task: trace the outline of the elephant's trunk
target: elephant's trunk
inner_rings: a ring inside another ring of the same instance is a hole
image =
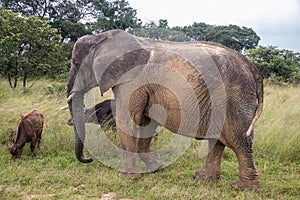
[[[83,112],[84,108],[83,101],[83,94],[77,93],[76,91],[73,96],[68,103],[72,118],[73,118],[75,139],[75,154],[77,158],[80,162],[86,163],[90,163],[94,160],[91,158],[85,158],[83,154],[83,149],[85,137],[85,126]]]

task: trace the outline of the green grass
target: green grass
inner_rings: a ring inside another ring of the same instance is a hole
[[[262,189],[257,192],[238,191],[231,188],[231,183],[237,179],[238,173],[238,166],[236,158],[231,150],[226,148],[222,162],[222,173],[220,181],[216,183],[194,180],[192,176],[205,160],[200,155],[201,146],[204,142],[194,141],[189,149],[177,161],[154,174],[144,174],[138,181],[118,178],[118,171],[107,167],[96,160],[90,164],[79,163],[74,156],[73,145],[73,129],[65,124],[70,116],[68,111],[59,111],[60,107],[65,104],[65,83],[42,80],[27,84],[32,87],[25,91],[18,89],[11,91],[5,81],[0,79],[0,195],[0,199],[98,199],[104,194],[113,194],[114,199],[126,198],[131,199],[300,199],[300,193],[300,111],[300,87],[293,87],[275,88],[268,85],[265,89],[265,94],[264,112],[256,127],[255,133],[254,150],[255,161],[260,174],[260,178]],[[31,158],[29,145],[27,144],[21,158],[15,162],[11,161],[6,145],[9,140],[9,127],[16,127],[21,116],[35,108],[39,110],[45,115],[45,126],[42,138],[41,148],[36,150],[36,157]],[[165,140],[172,135],[165,133],[160,136],[154,145],[163,145]],[[109,98],[112,94],[109,94],[103,98]]]

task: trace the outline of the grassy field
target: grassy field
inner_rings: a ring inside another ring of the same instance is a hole
[[[255,133],[254,150],[255,161],[260,174],[261,190],[257,192],[239,191],[231,189],[231,185],[238,177],[238,165],[235,156],[231,150],[226,148],[222,162],[222,173],[220,181],[216,183],[194,180],[191,175],[201,166],[204,160],[200,155],[199,150],[204,143],[200,141],[194,141],[189,149],[177,161],[154,174],[144,174],[138,181],[118,178],[118,171],[107,167],[96,160],[90,164],[82,164],[76,160],[73,149],[73,128],[66,125],[69,115],[69,111],[59,111],[60,107],[65,104],[65,83],[43,80],[28,83],[28,88],[25,92],[21,88],[14,91],[10,90],[6,81],[0,78],[0,199],[102,199],[106,198],[121,199],[285,199],[300,199],[300,87],[278,87],[266,86],[265,95],[264,112],[257,125]],[[36,157],[31,158],[29,145],[27,144],[21,158],[15,162],[11,160],[6,146],[10,138],[8,129],[12,127],[16,128],[21,115],[30,111],[35,108],[41,111],[45,117],[45,126],[42,138],[41,148],[36,151]],[[158,140],[164,140],[168,134],[164,137],[158,137]],[[112,96],[109,94],[105,98]]]

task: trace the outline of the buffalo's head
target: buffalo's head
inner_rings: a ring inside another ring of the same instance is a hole
[[[23,152],[23,148],[18,148],[17,145],[13,144],[13,145],[8,147],[10,153],[11,153],[13,161],[14,160],[20,158]]]

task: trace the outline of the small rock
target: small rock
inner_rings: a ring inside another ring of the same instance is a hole
[[[80,185],[74,187],[75,189],[79,189],[82,190],[86,189],[86,186],[84,184],[80,184]]]
[[[115,195],[115,193],[103,193],[99,200],[113,200],[113,198]]]

